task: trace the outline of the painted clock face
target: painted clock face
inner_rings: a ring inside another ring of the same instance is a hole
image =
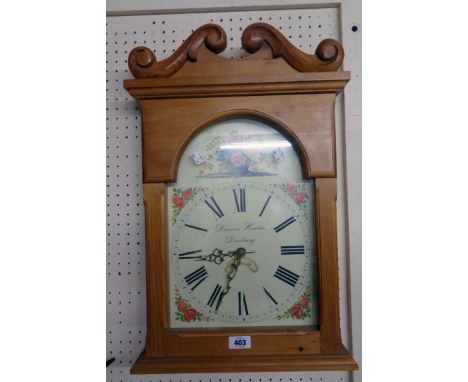
[[[302,179],[300,162],[290,142],[272,127],[257,121],[238,119],[215,124],[199,133],[187,147],[180,162],[177,182],[168,186],[170,279],[170,322],[172,328],[317,325],[316,276],[312,182]]]

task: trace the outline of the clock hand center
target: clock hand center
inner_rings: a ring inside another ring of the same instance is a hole
[[[243,248],[238,248],[238,249],[234,251],[230,251],[225,253],[221,250],[217,248],[215,248],[212,252],[207,255],[201,257],[201,258],[194,260],[197,261],[204,261],[213,262],[218,265],[219,265],[223,262],[226,257],[234,257],[235,259],[239,259],[243,258],[246,254],[254,253],[256,252],[247,251]]]

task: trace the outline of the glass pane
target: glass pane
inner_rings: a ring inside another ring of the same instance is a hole
[[[180,161],[177,182],[168,185],[170,280],[170,328],[290,326],[317,325],[316,265],[313,211],[313,181],[303,179],[299,158],[289,140],[269,125],[250,119],[236,119],[215,124],[205,129],[195,137],[187,147]]]

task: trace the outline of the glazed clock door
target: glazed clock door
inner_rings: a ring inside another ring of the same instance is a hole
[[[260,121],[248,119],[235,119],[217,123],[206,128],[193,138],[180,159],[176,183],[168,184],[169,242],[170,328],[255,327],[316,326],[318,318],[315,241],[315,230],[313,216],[313,181],[303,179],[299,158],[289,140],[272,127]]]

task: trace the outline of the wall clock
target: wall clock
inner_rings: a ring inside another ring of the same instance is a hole
[[[244,59],[228,60],[216,55],[226,47],[226,35],[222,28],[213,24],[204,25],[192,33],[172,56],[159,62],[147,47],[135,48],[129,55],[129,67],[136,79],[125,81],[124,86],[138,101],[142,114],[147,286],[147,337],[145,349],[131,369],[132,373],[325,370],[354,370],[357,365],[342,344],[340,331],[336,229],[336,179],[334,117],[335,98],[350,78],[349,72],[337,72],[345,55],[339,43],[330,39],[320,42],[315,55],[308,55],[294,47],[275,28],[259,22],[246,28],[242,36],[243,48],[253,54]]]

